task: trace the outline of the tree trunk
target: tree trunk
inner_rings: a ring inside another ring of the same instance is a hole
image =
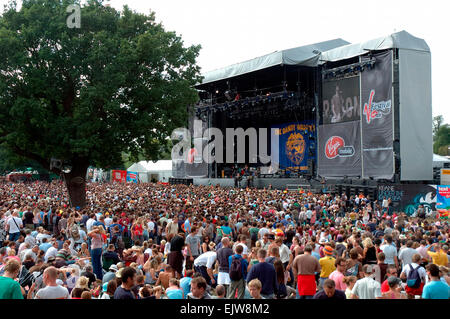
[[[71,207],[79,207],[80,210],[86,206],[86,175],[89,165],[87,161],[78,159],[72,162],[72,169],[70,173],[64,173],[65,181],[67,189],[69,194]]]

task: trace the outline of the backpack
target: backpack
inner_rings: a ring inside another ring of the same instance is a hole
[[[359,270],[359,263],[356,263],[355,265],[346,270],[345,276],[358,276]]]
[[[232,262],[229,269],[229,275],[231,280],[236,281],[237,281],[243,278],[242,273],[242,271],[241,258],[237,258],[233,256],[232,258]]]
[[[421,279],[418,270],[420,268],[420,264],[418,267],[414,268],[409,263],[410,271],[407,277],[407,286],[411,288],[419,288],[421,284]]]

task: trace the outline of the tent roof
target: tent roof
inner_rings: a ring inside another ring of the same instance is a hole
[[[218,69],[202,74],[204,78],[201,84],[204,84],[226,79],[278,65],[292,65],[317,66],[321,53],[325,51],[349,44],[350,43],[342,39],[336,39],[298,47],[280,51],[276,51],[266,55]]]
[[[446,158],[448,157],[437,155],[438,154],[433,154],[433,162],[450,162],[450,159]]]
[[[128,168],[127,171],[140,172],[144,172],[165,171],[172,171],[172,161],[170,160],[160,160],[155,163],[152,161],[141,161],[137,163],[135,163]]]
[[[423,39],[417,38],[405,31],[400,31],[386,36],[355,44],[351,44],[335,48],[322,53],[321,59],[322,63],[343,60],[362,55],[367,53],[370,51],[382,50],[394,48],[414,50],[418,51],[431,52],[427,44]]]

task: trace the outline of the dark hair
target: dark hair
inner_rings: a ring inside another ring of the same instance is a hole
[[[431,273],[429,274],[433,277],[439,277],[439,267],[437,265],[433,264],[429,264],[428,266],[427,264],[427,270]]]
[[[243,246],[241,245],[237,245],[235,249],[235,250],[237,254],[241,254],[243,251]]]
[[[197,288],[201,289],[202,287],[205,291],[206,290],[207,284],[205,279],[201,276],[199,277],[194,277],[191,282],[191,283],[195,284]]]
[[[281,261],[282,260],[276,259],[274,263],[274,266],[277,278],[277,282],[280,284],[284,284],[285,277],[284,276],[284,267]]]
[[[121,276],[122,282],[126,283],[128,279],[129,278],[133,278],[133,276],[137,273],[135,269],[132,267],[125,267],[122,271]]]
[[[117,288],[117,284],[116,280],[110,280],[107,285],[107,293],[113,295],[115,291]]]
[[[323,284],[324,287],[331,288],[335,288],[335,284],[334,280],[330,279],[326,279]]]

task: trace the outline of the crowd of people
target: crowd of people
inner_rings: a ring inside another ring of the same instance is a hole
[[[380,202],[363,194],[348,197],[344,194],[315,194],[301,190],[295,191],[246,188],[226,188],[211,186],[117,183],[88,183],[86,189],[86,207],[71,207],[65,186],[60,180],[50,183],[37,181],[30,183],[0,183],[0,299],[279,299],[450,299],[449,254],[449,222],[421,209],[411,216],[396,211],[388,198]]]

